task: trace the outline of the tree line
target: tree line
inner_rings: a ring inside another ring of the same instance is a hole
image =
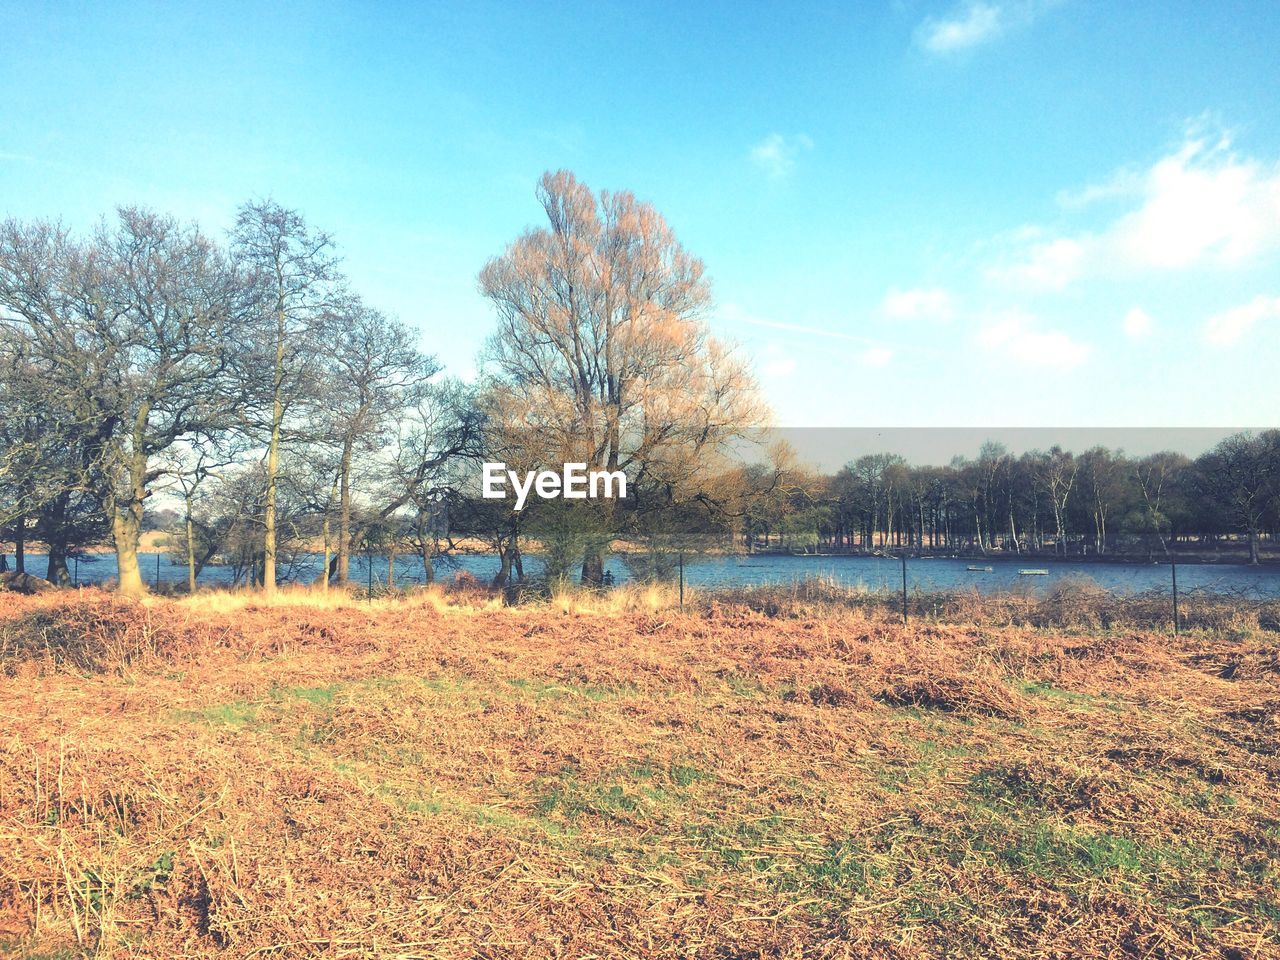
[[[1263,541],[1275,542],[1280,529],[1280,430],[1233,434],[1197,458],[1167,451],[1136,458],[1100,445],[1076,454],[1058,447],[1014,455],[998,442],[985,443],[976,458],[958,458],[946,466],[914,466],[893,453],[861,456],[830,476],[808,476],[757,502],[744,520],[742,546],[749,548],[947,551],[971,553],[1048,553],[1079,556],[1140,555],[1165,558],[1179,545],[1213,549],[1240,543],[1255,564]]]
[[[1076,455],[1059,449],[1015,456],[995,443],[944,468],[914,467],[891,455],[864,456],[828,477],[803,471],[780,443],[748,465],[740,453],[769,421],[748,362],[706,326],[712,291],[704,268],[657,210],[626,192],[592,191],[567,170],[544,174],[536,191],[544,216],[480,268],[476,284],[495,315],[471,383],[448,376],[411,327],[366,302],[344,274],[333,237],[272,199],[245,203],[221,237],[155,211],[126,206],[83,235],[49,219],[0,223],[0,542],[11,544],[16,572],[24,574],[29,543],[45,547],[49,582],[67,584],[69,559],[101,543],[114,548],[121,593],[142,594],[141,535],[164,512],[172,519],[170,543],[186,565],[189,590],[212,562],[228,565],[235,581],[270,591],[303,575],[313,554],[323,554],[323,583],[345,585],[354,552],[414,553],[431,579],[438,561],[466,543],[499,556],[498,587],[525,579],[524,545],[535,542],[548,576],[602,583],[606,556],[622,542],[637,576],[666,576],[679,553],[703,549],[884,549],[1072,552],[1167,551],[1175,542],[1243,537],[1256,561],[1262,538],[1276,538],[1280,434],[1235,435],[1195,461],[1170,452],[1134,460],[1099,447]],[[497,460],[520,472],[580,463],[629,478],[626,501],[535,501],[526,509],[480,496],[480,463]],[[450,317],[415,317],[426,336]]]
[[[270,200],[244,203],[225,237],[151,210],[127,206],[83,236],[50,219],[0,224],[0,539],[12,544],[16,570],[25,574],[27,544],[45,545],[48,581],[67,584],[69,558],[98,543],[114,547],[121,593],[145,592],[138,556],[142,532],[162,505],[178,515],[176,545],[187,565],[190,589],[210,562],[230,564],[236,579],[270,591],[297,574],[300,555],[324,552],[324,583],[345,584],[356,549],[414,550],[428,573],[461,533],[481,539],[503,559],[499,584],[523,575],[521,541],[534,530],[565,573],[576,568],[587,583],[601,582],[606,554],[619,537],[642,537],[690,510],[711,526],[744,513],[746,474],[729,466],[728,447],[767,415],[747,363],[706,328],[710,288],[703,263],[684,248],[660,213],[628,192],[594,192],[566,170],[544,175],[536,191],[545,216],[482,267],[477,282],[497,317],[472,384],[449,378],[407,325],[365,301],[343,273],[334,240],[299,213]],[[478,463],[496,459],[522,469],[576,462],[628,474],[627,502],[598,502],[570,512],[550,503],[525,511],[477,496]],[[450,317],[417,318],[427,332]]]

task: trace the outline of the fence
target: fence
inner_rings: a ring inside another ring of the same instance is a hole
[[[1235,623],[1269,628],[1280,616],[1280,567],[1190,564],[1110,564],[993,558],[985,561],[905,556],[851,557],[681,554],[671,566],[672,583],[683,603],[693,596],[754,597],[761,603],[823,600],[883,608],[908,621],[918,618],[978,619],[982,621],[1102,626],[1127,624],[1171,631]],[[149,554],[141,558],[153,590],[178,593],[186,588],[186,565],[167,554]],[[352,557],[351,578],[369,597],[389,590],[387,557],[362,553]],[[447,581],[463,571],[482,584],[491,581],[498,560],[484,555],[464,555],[438,561],[434,578]],[[74,585],[110,584],[115,576],[114,557],[104,554],[71,558]],[[410,589],[426,581],[420,558],[401,553],[395,567],[395,589]],[[286,581],[309,584],[319,577],[324,560],[302,554],[284,569]],[[198,581],[202,588],[236,586],[229,567],[206,567]],[[615,584],[634,579],[624,557],[612,557],[607,571]],[[526,557],[525,569],[536,581],[542,572],[537,556]],[[44,568],[39,555],[28,557],[27,570],[39,577]],[[1018,573],[1029,563],[1048,563],[1046,574]]]

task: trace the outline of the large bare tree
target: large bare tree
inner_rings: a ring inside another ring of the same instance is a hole
[[[702,261],[686,251],[658,210],[627,192],[593,192],[567,170],[543,175],[537,193],[548,222],[543,227],[526,231],[480,271],[479,287],[496,309],[498,324],[482,355],[492,402],[508,408],[507,423],[519,421],[543,441],[548,463],[562,458],[609,471],[624,470],[635,491],[652,490],[673,501],[691,494],[707,471],[708,459],[763,416],[751,374],[738,356],[709,334],[704,318],[712,298]],[[615,515],[606,504],[600,518],[601,536],[587,548],[583,561],[583,581],[600,583],[606,550],[615,530]]]
[[[94,475],[100,478],[99,496],[110,518],[121,593],[136,595],[145,592],[137,559],[145,503],[162,471],[156,459],[184,436],[217,429],[237,402],[225,388],[234,328],[245,320],[248,288],[216,245],[194,228],[146,210],[121,207],[114,223],[104,223],[87,243],[73,242],[61,229],[45,224],[8,224],[4,231],[2,285],[13,335],[22,338],[31,361],[43,371],[49,401],[62,409],[65,421],[86,437]]]

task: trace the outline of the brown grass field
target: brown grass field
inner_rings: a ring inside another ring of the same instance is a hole
[[[893,623],[888,612],[829,604],[703,600],[687,613],[667,609],[658,595],[606,602],[558,600],[504,609],[482,597],[346,602],[297,593],[270,604],[230,595],[132,603],[91,592],[0,598],[0,955],[20,957],[752,958],[761,957],[1280,957],[1280,635],[1247,624],[1169,634],[1116,628]]]

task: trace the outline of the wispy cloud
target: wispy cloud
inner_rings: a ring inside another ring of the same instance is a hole
[[[860,365],[868,367],[882,367],[890,363],[894,355],[892,350],[886,347],[874,347],[863,351],[857,356],[857,360]]]
[[[1041,329],[1038,320],[1028,313],[1014,309],[994,316],[977,332],[977,345],[990,352],[997,354],[1019,366],[1068,370],[1078,367],[1088,359],[1092,349],[1090,345],[1076,340],[1064,331]]]
[[[1130,197],[1129,207],[1098,229],[1052,235],[1036,227],[1019,230],[1003,259],[987,270],[989,279],[1023,289],[1060,290],[1087,274],[1100,272],[1185,270],[1190,268],[1231,269],[1257,262],[1263,255],[1280,248],[1280,163],[1267,163],[1233,152],[1229,136],[1192,137],[1142,171],[1126,171],[1096,187],[1087,188],[1074,199],[1086,204],[1101,197]]]
[[[955,11],[947,18],[926,20],[920,27],[917,34],[917,40],[922,47],[932,53],[944,54],[975,47],[996,37],[1004,30],[1004,18],[1001,8],[993,4],[976,2]]]
[[[805,134],[787,136],[776,132],[770,134],[750,149],[750,158],[754,164],[772,179],[779,180],[788,178],[794,171],[799,156],[813,148],[813,141]]]
[[[987,277],[1000,284],[1023,290],[1039,291],[1064,289],[1082,273],[1088,251],[1083,240],[1068,237],[1033,239],[1044,236],[1038,229],[1019,231],[1024,239],[1016,242],[1016,253],[1011,260],[993,265],[987,272]]]
[[[1122,328],[1125,336],[1132,340],[1140,340],[1149,337],[1154,329],[1154,322],[1152,318],[1146,311],[1139,307],[1134,307],[1125,314],[1122,323]]]
[[[776,344],[772,344],[766,349],[761,366],[761,373],[765,380],[776,380],[791,376],[797,368],[797,360]]]
[[[936,55],[953,54],[972,49],[993,41],[1014,28],[1027,25],[1059,0],[1005,0],[999,3],[986,0],[968,0],[943,17],[926,19],[916,30],[916,43],[925,50]]]
[[[758,327],[872,345],[881,346],[879,341],[866,337],[840,331],[772,320],[751,315],[732,304],[727,304],[720,308],[719,313],[722,318],[730,321]]]
[[[905,289],[891,288],[886,294],[881,304],[881,313],[890,319],[909,320],[923,319],[944,322],[951,320],[954,315],[954,305],[952,295],[946,289]]]
[[[1280,321],[1280,297],[1268,297],[1260,295],[1249,302],[1210,317],[1204,327],[1204,339],[1213,346],[1224,347],[1235,345],[1247,336],[1260,321],[1276,319]]]

